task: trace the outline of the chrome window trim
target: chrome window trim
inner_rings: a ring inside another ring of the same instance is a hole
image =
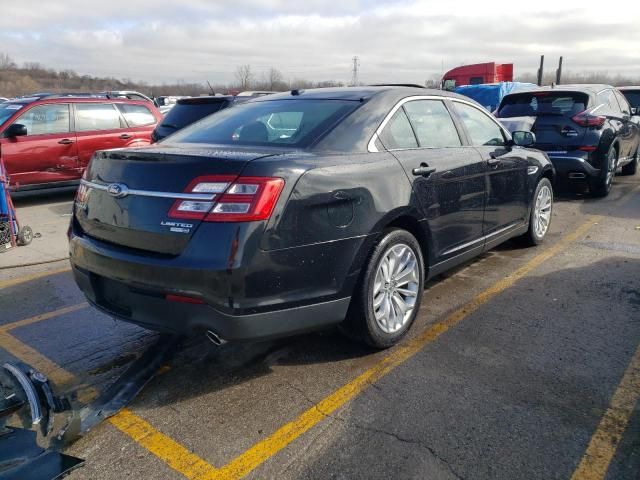
[[[506,141],[511,140],[511,135],[501,123],[489,113],[484,111],[472,102],[453,97],[433,95],[417,95],[404,98],[398,101],[385,117],[370,139],[367,146],[367,152],[374,153],[380,152],[375,145],[376,140],[378,140],[381,133],[395,113],[406,103],[417,100],[438,100],[444,102],[448,100],[454,102],[465,104],[476,109],[486,116],[498,126],[505,136]],[[456,148],[473,147],[473,145],[462,145],[458,147],[445,147],[448,148]],[[432,149],[438,147],[418,147],[412,149]],[[387,151],[393,151],[406,150],[408,149],[393,149]]]
[[[176,192],[165,192],[130,189],[127,192],[127,196],[135,195],[136,196],[140,196],[160,198],[165,198],[198,201],[210,201],[215,198],[215,194],[182,193]],[[90,188],[107,192],[110,184],[100,184],[82,179],[80,184]]]

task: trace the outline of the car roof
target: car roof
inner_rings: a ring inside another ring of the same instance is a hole
[[[535,92],[544,91],[551,92],[555,91],[564,92],[578,92],[596,94],[607,89],[613,89],[613,86],[605,84],[560,84],[562,85],[548,86],[544,86],[530,89],[524,92],[516,92],[508,95],[525,94]]]
[[[631,90],[640,90],[640,86],[622,86],[617,88],[622,91]]]
[[[135,104],[149,106],[149,102],[142,100],[132,100],[125,98],[110,98],[103,96],[87,96],[59,95],[52,94],[46,95],[38,94],[40,95],[13,99],[4,103],[9,104],[14,104],[29,105],[33,103],[116,103]]]
[[[203,96],[193,97],[179,98],[175,103],[179,105],[192,104],[212,104],[219,103],[226,100],[232,101],[236,98],[230,95],[219,95],[215,96]]]
[[[448,91],[409,86],[393,85],[376,86],[336,87],[294,90],[277,94],[254,98],[251,102],[261,102],[281,100],[309,99],[324,100],[339,100],[366,101],[378,95],[384,94],[399,99],[411,96],[435,96],[453,98],[474,102],[467,97]]]

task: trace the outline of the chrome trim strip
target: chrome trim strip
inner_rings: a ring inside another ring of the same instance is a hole
[[[516,223],[515,223],[508,226],[484,236],[474,240],[458,246],[445,252],[441,255],[447,255],[453,253],[471,246],[477,243],[482,242],[497,236],[505,232],[514,228],[515,227],[520,226]]]
[[[448,100],[468,105],[475,108],[485,115],[491,120],[506,134],[506,138],[510,139],[511,135],[503,125],[489,113],[484,111],[475,104],[474,103],[453,97],[433,95],[416,95],[401,99],[390,111],[385,117],[370,140],[367,145],[367,151],[371,153],[379,152],[375,145],[375,141],[392,117],[401,106],[410,101],[419,100],[437,100],[444,101]],[[455,148],[460,148],[468,145],[463,145],[460,147],[452,147]]]
[[[128,192],[128,197],[132,195],[159,198],[166,198],[197,201],[210,201],[215,198],[215,194],[182,193],[174,192],[164,192],[130,189]],[[82,179],[81,184],[89,188],[107,192],[109,185],[105,185],[96,183]]]

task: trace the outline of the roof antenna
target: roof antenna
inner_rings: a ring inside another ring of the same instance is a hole
[[[211,95],[215,96],[215,92],[211,85],[209,81],[207,79],[207,84],[209,87],[211,94]]]

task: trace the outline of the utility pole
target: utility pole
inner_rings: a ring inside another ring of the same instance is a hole
[[[352,59],[353,63],[352,71],[352,75],[351,86],[357,86],[358,82],[358,78],[360,62],[358,56],[354,56]]]
[[[544,70],[544,55],[541,55],[540,64],[540,66],[538,70],[538,79],[537,77],[538,82],[538,86],[542,86]]]
[[[560,55],[559,61],[559,65],[557,70],[556,71],[556,85],[557,85],[561,84],[562,70],[563,61],[563,57],[561,56]]]

